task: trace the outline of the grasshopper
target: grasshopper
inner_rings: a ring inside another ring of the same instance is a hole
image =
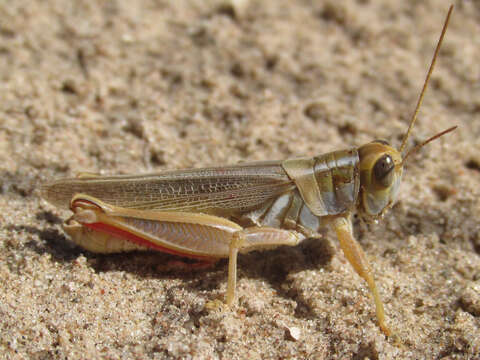
[[[393,204],[397,196],[405,163],[410,155],[431,141],[455,129],[453,127],[434,136],[402,155],[415,122],[453,9],[452,5],[448,13],[420,95],[406,134],[398,151],[386,142],[377,140],[356,148],[336,151],[310,158],[306,158],[249,163],[227,166],[162,172],[148,175],[102,176],[84,173],[75,178],[57,180],[43,186],[42,191],[43,197],[52,204],[63,207],[69,206],[74,215],[64,222],[64,229],[74,242],[87,250],[98,253],[109,253],[151,249],[195,259],[209,261],[221,258],[229,258],[226,302],[230,307],[235,301],[237,253],[286,245],[295,246],[306,238],[319,237],[319,230],[330,225],[335,231],[344,254],[356,272],[365,280],[374,299],[378,324],[386,335],[392,334],[386,322],[383,304],[376,286],[372,270],[360,245],[353,236],[352,215],[355,211],[365,220],[375,220],[382,217]]]

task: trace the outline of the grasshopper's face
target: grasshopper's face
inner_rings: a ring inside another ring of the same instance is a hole
[[[403,168],[402,163],[402,156],[398,151],[390,146],[386,142],[377,140],[362,146],[358,150],[360,161],[360,192],[359,196],[360,208],[361,213],[367,218],[374,218],[382,216],[386,210],[392,206],[397,196],[401,180]]]

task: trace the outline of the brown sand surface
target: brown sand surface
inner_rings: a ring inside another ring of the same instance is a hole
[[[372,0],[342,1],[206,0],[78,1],[0,1],[0,353],[2,358],[116,358],[273,359],[279,358],[344,359],[472,359],[480,357],[480,117],[480,1],[458,1],[410,146],[455,124],[460,128],[416,153],[408,163],[398,202],[380,223],[363,228],[356,221],[355,232],[372,264],[390,323],[404,344],[400,346],[379,331],[368,289],[348,264],[331,230],[322,240],[308,240],[300,246],[239,256],[238,306],[230,311],[209,310],[204,304],[223,297],[226,286],[226,260],[209,269],[184,272],[164,270],[173,257],[154,253],[95,255],[70,244],[60,224],[70,213],[53,207],[40,198],[37,189],[41,183],[85,171],[109,174],[136,173],[313,155],[363,144],[380,137],[398,146],[408,124],[450,2],[435,0],[416,1]]]

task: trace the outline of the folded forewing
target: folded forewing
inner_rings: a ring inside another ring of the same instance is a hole
[[[148,210],[199,212],[226,215],[250,210],[279,195],[292,190],[295,186],[283,169],[280,162],[261,162],[231,166],[172,171],[148,175],[120,176],[90,176],[58,180],[43,187],[43,195],[50,202],[58,206],[68,206],[73,195],[81,193],[95,197],[105,202],[119,207]]]

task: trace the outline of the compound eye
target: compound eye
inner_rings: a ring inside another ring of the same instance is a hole
[[[393,177],[395,165],[390,155],[386,154],[379,158],[376,162],[373,169],[375,178],[377,182],[382,185],[386,188],[392,185],[394,179]]]

